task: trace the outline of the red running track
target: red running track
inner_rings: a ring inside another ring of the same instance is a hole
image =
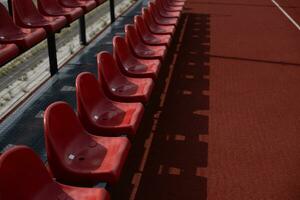
[[[210,98],[207,181],[207,199],[216,200],[262,199],[295,200],[300,199],[300,88],[300,32],[279,10],[270,0],[188,0],[189,12],[210,14],[211,39],[210,48],[210,90],[209,94]],[[283,3],[283,7],[299,24],[300,20],[300,2],[295,0],[284,1],[280,0],[279,4]]]

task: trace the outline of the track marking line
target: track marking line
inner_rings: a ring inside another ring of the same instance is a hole
[[[286,11],[274,0],[270,0],[272,1],[274,5],[276,5],[279,10],[284,14],[295,27],[300,31],[300,26]]]

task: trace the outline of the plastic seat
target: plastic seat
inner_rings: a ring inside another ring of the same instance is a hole
[[[128,25],[128,23],[125,27],[125,38],[126,42],[130,47],[132,51],[137,57],[145,59],[158,59],[163,60],[166,54],[166,46],[152,46],[144,44],[137,31],[133,25]]]
[[[42,28],[22,28],[14,24],[5,7],[0,3],[0,19],[1,17],[0,24],[0,42],[3,43],[14,43],[19,46],[21,50],[24,50],[33,46],[41,41],[46,38],[46,33],[44,29]]]
[[[13,12],[13,14],[14,20],[16,24],[22,27],[29,28],[43,28],[49,33],[53,33],[58,31],[63,28],[66,24],[67,22],[66,18],[62,16],[54,17],[48,16],[44,16],[38,12],[37,8],[35,6],[32,1],[33,0],[12,0]]]
[[[65,7],[72,8],[81,7],[83,9],[84,13],[87,13],[92,10],[97,6],[97,3],[93,0],[58,0],[61,5]]]
[[[148,45],[163,45],[170,46],[171,40],[171,36],[169,35],[160,35],[151,33],[147,26],[146,25],[142,17],[140,16],[135,16],[134,18],[135,28],[138,32],[144,43],[145,43]]]
[[[161,16],[158,10],[158,9],[154,3],[150,2],[149,1],[148,6],[150,14],[152,14],[153,17],[156,23],[160,25],[175,25],[176,27],[178,20],[178,18],[166,18]]]
[[[52,173],[58,180],[62,180],[65,182],[72,182],[72,184],[94,184],[103,181],[112,184],[116,183],[120,177],[121,171],[126,160],[130,146],[129,140],[125,137],[109,137],[95,136],[90,134],[84,129],[76,115],[70,106],[64,102],[55,102],[46,109],[44,117],[44,123],[46,147],[49,165]]]
[[[159,1],[164,1],[165,5],[169,6],[170,7],[183,7],[185,5],[185,1],[179,0],[173,1],[175,0],[161,0]]]
[[[0,157],[0,188],[1,200],[73,200],[109,200],[109,193],[103,188],[83,188],[70,186],[58,183],[59,182],[54,181],[44,165],[42,160],[30,148],[23,146],[14,146],[3,153]]]
[[[127,76],[137,78],[148,78],[157,79],[159,71],[160,71],[161,64],[159,59],[142,59],[135,57],[130,49],[130,48],[126,42],[122,37],[116,36],[113,39],[113,52],[114,58],[118,64],[122,72]]]
[[[142,15],[145,22],[151,32],[155,34],[160,34],[164,35],[169,34],[172,36],[174,34],[175,30],[175,26],[173,25],[165,26],[167,25],[160,25],[155,22],[153,16],[150,14],[148,9],[144,8],[142,10]]]
[[[83,9],[82,11],[81,7],[68,8],[64,7],[59,4],[58,0],[38,0],[37,3],[40,14],[41,12],[43,15],[54,16],[63,16],[67,18],[68,23],[70,23],[77,19],[84,14]]]
[[[107,0],[95,0],[97,4],[98,5],[104,4],[103,3]]]
[[[156,4],[157,4],[158,1],[160,1],[164,10],[171,12],[181,12],[183,10],[184,4],[183,2],[171,2],[167,0],[155,0]]]
[[[76,81],[76,86],[77,106],[78,116],[83,125],[87,131],[93,134],[100,135],[115,136],[119,136],[122,134],[135,135],[143,115],[144,111],[143,105],[140,103],[122,103],[109,100],[105,95],[102,88],[101,83],[97,80],[93,74],[86,72],[78,75]]]
[[[175,18],[173,17],[179,18],[181,16],[181,12],[179,11],[172,11],[171,9],[171,11],[165,8],[163,4],[163,0],[156,0],[155,3],[158,9],[159,13],[162,17],[171,18]]]
[[[97,55],[98,71],[98,79],[100,79],[102,85],[108,97],[116,101],[125,102],[138,102],[147,103],[150,97],[154,84],[152,78],[132,78],[124,76],[119,69],[116,62],[111,54],[107,52],[101,52]]]
[[[2,65],[6,63],[8,61],[15,57],[19,54],[19,50],[17,46],[14,44],[0,44],[0,65]]]

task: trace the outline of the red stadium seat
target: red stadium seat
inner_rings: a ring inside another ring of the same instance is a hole
[[[78,75],[76,81],[77,110],[79,119],[87,131],[93,134],[98,135],[115,136],[119,136],[123,134],[131,135],[135,135],[143,115],[144,109],[142,103],[122,103],[109,100],[105,95],[102,88],[100,83],[92,73],[85,72]]]
[[[68,8],[64,7],[59,4],[58,0],[37,0],[38,8],[41,14],[51,16],[65,16],[68,22],[69,23],[70,23],[77,19],[84,14],[83,9],[82,11],[81,7]]]
[[[97,3],[93,0],[59,0],[59,2],[62,6],[70,8],[75,8],[80,7],[85,11],[83,12],[87,13],[92,10],[97,6]]]
[[[175,17],[178,18],[181,16],[181,12],[179,11],[174,11],[166,9],[165,8],[162,1],[164,0],[156,0],[155,3],[158,9],[159,13],[162,17],[173,18]]]
[[[161,34],[163,35],[168,34],[173,35],[175,31],[175,26],[173,25],[165,26],[167,25],[160,25],[155,22],[153,16],[150,14],[148,9],[144,8],[142,10],[142,14],[143,18],[146,23],[146,24],[151,32],[155,34]]]
[[[163,60],[166,54],[166,47],[164,46],[152,46],[144,44],[144,43],[137,32],[137,31],[133,25],[126,25],[125,28],[125,38],[127,43],[131,48],[131,49],[134,53],[137,56],[144,59],[158,59]]]
[[[142,17],[140,16],[135,16],[134,19],[135,27],[143,41],[145,43],[148,45],[163,45],[170,46],[171,40],[171,36],[169,35],[160,35],[151,33],[147,26],[146,25]]]
[[[107,0],[95,0],[97,4],[98,5],[104,4],[103,3]]]
[[[161,1],[168,6],[173,7],[183,7],[185,5],[185,1],[183,0],[158,0]]]
[[[32,1],[33,0],[12,0],[13,11],[13,15],[15,23],[19,26],[27,28],[43,28],[47,31],[45,32],[53,33],[58,31],[65,26],[67,22],[66,18],[62,16],[56,17],[44,16],[38,12],[37,8],[35,6]]]
[[[3,153],[0,157],[0,188],[1,200],[55,200],[53,199],[62,200],[109,200],[109,193],[103,188],[83,188],[70,186],[61,184],[53,180],[53,179],[47,170],[42,161],[30,148],[23,146],[15,146]]]
[[[150,2],[149,1],[148,6],[150,14],[152,14],[153,17],[156,23],[160,25],[175,25],[176,27],[178,20],[178,18],[166,18],[161,16],[158,10],[158,9],[154,3]]]
[[[78,184],[94,184],[100,181],[108,182],[108,183],[113,184],[117,182],[119,178],[130,148],[130,141],[125,137],[109,137],[95,136],[88,133],[82,126],[76,115],[70,106],[64,102],[55,102],[46,109],[44,117],[44,123],[46,147],[49,165],[52,173],[57,179]]]
[[[172,3],[168,2],[168,0],[155,0],[155,4],[159,3],[157,2],[160,1],[162,5],[162,6],[165,11],[174,12],[180,12],[184,9],[183,8],[182,2],[174,2]]]
[[[127,76],[137,78],[150,78],[157,79],[161,64],[159,59],[142,59],[135,57],[126,42],[122,37],[116,36],[113,39],[113,52],[114,58],[117,62],[122,72]]]
[[[16,44],[23,50],[27,49],[33,46],[44,39],[45,39],[46,35],[45,29],[41,28],[30,28],[32,29],[17,27],[19,26],[15,25],[8,13],[5,7],[0,3],[0,19],[1,17],[0,24],[0,42],[3,43],[14,43]]]
[[[18,47],[14,44],[0,44],[0,65],[3,65],[4,64],[11,59],[17,56],[19,52],[19,51]]]
[[[152,78],[130,78],[123,75],[119,69],[116,62],[111,54],[107,52],[102,52],[97,55],[98,71],[98,77],[102,84],[107,95],[112,99],[116,101],[127,102],[138,102],[147,103],[150,97],[154,84]]]

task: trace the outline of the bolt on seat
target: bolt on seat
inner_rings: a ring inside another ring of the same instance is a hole
[[[113,39],[113,55],[120,69],[124,75],[135,78],[148,78],[157,79],[159,71],[160,71],[161,63],[159,59],[143,59],[135,57],[129,47],[124,38],[117,36],[116,35]]]
[[[46,38],[46,33],[44,29],[42,28],[22,28],[14,24],[13,20],[12,19],[9,15],[5,7],[0,3],[0,19],[1,17],[0,24],[0,42],[3,43],[14,43],[23,51],[33,46],[41,41]]]
[[[58,0],[61,5],[65,7],[71,8],[75,8],[80,7],[83,9],[84,13],[87,13],[95,8],[96,8],[97,4],[94,0]]]
[[[170,46],[171,40],[171,36],[169,35],[160,35],[151,33],[147,26],[146,25],[142,17],[140,16],[135,16],[134,18],[134,22],[135,28],[138,32],[139,35],[143,41],[145,43],[148,45],[160,46],[161,45]]]
[[[13,14],[14,20],[16,24],[22,27],[29,28],[43,28],[45,29],[47,33],[54,33],[59,31],[66,25],[67,21],[65,17],[63,16],[53,17],[49,16],[45,16],[40,13],[39,13],[32,0],[12,0]]]
[[[17,46],[18,45],[12,44],[0,44],[0,65],[2,65],[9,61],[10,60],[15,57],[19,54],[19,50]]]
[[[174,35],[175,30],[175,26],[173,25],[160,25],[155,22],[153,17],[150,13],[148,9],[144,8],[142,8],[142,15],[145,22],[151,32],[155,34],[168,35],[168,34],[172,36],[173,35]]]
[[[70,23],[74,21],[84,14],[83,10],[79,7],[70,8],[64,7],[57,1],[59,0],[38,0],[37,3],[39,12],[43,15],[48,16],[63,16],[67,18],[68,23]]]
[[[44,117],[44,123],[46,146],[48,160],[51,171],[56,178],[65,182],[70,182],[78,184],[94,184],[100,182],[108,182],[109,184],[113,184],[117,182],[120,176],[123,166],[125,162],[131,145],[129,141],[126,137],[105,137],[92,135],[85,130],[71,107],[66,102],[55,102],[46,109]]]
[[[159,12],[158,9],[154,3],[150,2],[149,1],[148,6],[150,14],[152,14],[153,17],[155,22],[158,24],[163,25],[172,25],[176,26],[178,21],[178,18],[170,18],[162,17]]]
[[[118,136],[126,134],[132,136],[136,134],[138,128],[142,118],[144,111],[143,105],[140,103],[124,103],[113,101],[107,98],[104,93],[100,83],[92,73],[85,72],[78,75],[76,79],[76,86],[77,108],[78,116],[85,129],[90,133],[97,135],[112,136]]]
[[[145,59],[159,59],[162,61],[164,58],[166,54],[166,46],[163,45],[159,46],[151,46],[144,43],[138,33],[134,25],[128,25],[128,23],[125,27],[125,38],[126,42],[130,47],[132,51],[137,57]]]
[[[6,200],[55,200],[109,200],[109,193],[103,188],[87,188],[75,187],[61,184],[53,180],[53,179],[46,168],[42,160],[29,148],[25,146],[14,146],[3,153],[0,157],[0,189],[1,199]]]
[[[148,102],[154,86],[153,80],[150,78],[132,78],[124,76],[121,72],[116,62],[111,54],[107,52],[103,51],[97,55],[98,71],[98,79],[100,80],[104,90],[109,98],[116,101],[125,102],[141,102],[146,104]]]
[[[179,11],[174,11],[166,9],[163,4],[163,0],[156,0],[155,3],[156,7],[157,6],[159,13],[162,17],[171,18],[179,18],[181,16],[181,12]]]

